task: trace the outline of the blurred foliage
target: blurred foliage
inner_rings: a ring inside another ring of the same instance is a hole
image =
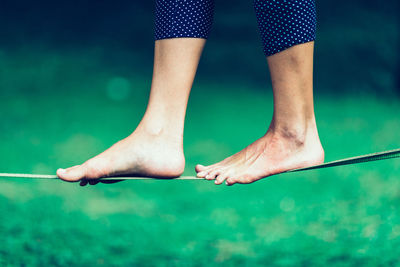
[[[400,230],[399,206],[400,202],[400,161],[395,159],[365,164],[276,176],[250,185],[218,186],[206,181],[135,181],[81,188],[76,184],[69,184],[58,181],[2,180],[0,184],[0,262],[5,266],[103,266],[131,265],[148,266],[215,266],[248,265],[252,266],[331,265],[382,265],[395,266],[399,260]],[[144,110],[147,96],[146,80],[125,77],[132,89],[126,98],[115,98],[109,94],[109,81],[113,81],[113,76],[103,82],[90,83],[98,73],[94,70],[86,73],[81,86],[71,86],[69,93],[61,93],[56,86],[53,92],[41,93],[23,97],[19,94],[7,97],[7,101],[0,109],[3,118],[0,147],[2,154],[0,165],[1,171],[16,172],[51,173],[57,168],[77,164],[98,153],[129,133],[137,123]],[[195,86],[189,109],[185,135],[185,151],[187,159],[186,175],[193,175],[195,163],[209,163],[220,160],[242,148],[265,131],[267,118],[271,117],[272,97],[261,89],[249,95],[245,86],[200,83]],[[400,121],[398,115],[399,100],[382,100],[366,95],[360,99],[352,96],[339,98],[319,97],[315,100],[320,134],[327,153],[327,160],[399,147]],[[230,87],[231,94],[224,93],[223,86]]]
[[[0,47],[7,53],[11,50],[34,49],[45,50],[53,49],[60,53],[69,52],[74,53],[83,48],[90,52],[97,52],[102,59],[102,63],[119,67],[129,73],[149,74],[152,68],[153,38],[153,1],[105,0],[96,1],[82,0],[57,1],[43,0],[33,2],[29,1],[2,0],[0,11]],[[391,95],[397,86],[400,69],[400,17],[400,3],[396,0],[382,2],[370,0],[341,1],[317,1],[318,24],[316,48],[316,87],[318,91],[333,94],[338,92],[347,93],[369,92],[381,95]],[[215,16],[213,28],[199,70],[198,79],[213,81],[230,81],[234,79],[243,84],[263,84],[267,73],[252,2],[236,0],[228,1],[215,0]]]
[[[219,187],[205,181],[137,181],[83,188],[58,181],[0,180],[0,266],[109,266],[126,265],[149,266],[230,266],[234,265],[261,266],[326,265],[341,266],[378,265],[397,266],[400,259],[400,200],[399,159],[380,162],[276,176],[245,186]],[[102,151],[132,131],[144,113],[151,79],[153,42],[152,31],[152,1],[16,1],[2,0],[0,7],[0,119],[0,171],[6,172],[53,173],[57,168],[77,164]],[[316,111],[319,130],[328,160],[400,147],[399,100],[393,96],[398,76],[399,21],[396,1],[355,1],[318,2],[318,40],[316,46]],[[186,175],[194,175],[194,164],[215,162],[241,149],[264,133],[272,113],[271,89],[267,79],[267,67],[262,52],[251,1],[216,1],[215,24],[204,54],[189,104],[185,132]]]

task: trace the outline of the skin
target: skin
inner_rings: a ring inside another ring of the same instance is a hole
[[[71,182],[81,181],[81,185],[97,184],[96,178],[107,176],[124,175],[172,178],[180,176],[184,170],[185,162],[183,150],[183,139],[184,121],[188,99],[202,51],[205,44],[205,39],[193,38],[175,38],[155,41],[153,76],[149,102],[144,116],[134,132],[102,153],[80,165],[65,169],[58,169],[57,174],[61,179]]]
[[[180,176],[184,172],[185,161],[183,151],[183,139],[184,121],[188,99],[202,51],[206,40],[197,38],[175,38],[155,41],[155,50],[153,76],[149,101],[145,115],[134,132],[126,138],[118,142],[104,152],[80,165],[65,169],[58,169],[57,174],[61,179],[71,182],[81,181],[81,185],[98,183],[97,177],[124,175],[172,178]],[[266,134],[241,151],[222,161],[209,166],[196,165],[197,177],[213,180],[218,184],[224,183],[231,185],[238,183],[249,183],[288,170],[322,163],[324,159],[324,152],[319,139],[315,120],[313,104],[313,41],[305,44],[297,45],[267,58],[273,86],[274,100],[274,112],[272,120]]]
[[[274,99],[274,111],[272,120],[266,134],[239,152],[218,163],[208,166],[196,165],[197,177],[215,180],[216,185],[225,182],[228,186],[237,183],[251,183],[260,179],[289,170],[324,163],[324,152],[319,139],[315,118],[313,100],[313,59],[314,41],[308,43],[297,45],[267,58],[272,82]]]

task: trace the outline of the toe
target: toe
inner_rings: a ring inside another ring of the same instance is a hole
[[[257,178],[252,175],[244,174],[240,175],[238,175],[227,179],[227,185],[232,185],[236,183],[245,184],[253,183],[253,182],[257,180]]]
[[[206,168],[206,166],[199,164],[198,163],[195,167],[195,171],[198,172],[204,171]]]
[[[83,165],[79,165],[66,169],[59,169],[57,170],[57,174],[59,178],[65,181],[74,182],[80,180],[84,177],[85,177],[85,169],[81,166]]]
[[[201,178],[203,178],[212,171],[216,169],[221,167],[220,163],[216,163],[208,166],[204,166],[199,164],[196,166],[196,171],[198,174],[197,176]],[[200,166],[202,167],[197,167]]]
[[[228,185],[229,186],[234,184],[238,182],[237,181],[236,178],[232,177],[228,177],[230,178],[226,179],[226,185]]]
[[[200,178],[205,178],[206,176],[207,174],[208,176],[208,172],[209,171],[206,170],[202,171],[198,173],[197,172],[197,177]]]
[[[213,180],[214,179],[220,174],[220,170],[218,169],[214,170],[211,170],[205,177],[205,179],[209,180]]]
[[[215,181],[215,184],[219,185],[221,184],[229,177],[227,173],[223,173],[219,175],[218,175]]]

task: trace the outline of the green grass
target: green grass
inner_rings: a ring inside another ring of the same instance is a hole
[[[250,266],[331,265],[335,266],[366,265],[398,265],[400,250],[400,160],[392,160],[275,176],[250,185],[218,186],[206,181],[128,181],[116,184],[81,188],[77,185],[56,181],[1,179],[0,184],[0,266],[106,266],[129,265],[152,266],[219,266],[246,265]],[[102,151],[131,132],[139,121],[145,109],[150,77],[122,74],[91,54],[65,55],[50,52],[41,54],[32,53],[9,55],[1,54],[0,91],[2,97],[0,135],[0,172],[54,173],[57,168],[77,164]],[[264,133],[272,113],[272,99],[269,87],[259,88],[244,85],[210,83],[199,81],[194,86],[188,109],[185,133],[186,175],[193,175],[195,163],[208,164],[219,160],[241,149]],[[398,109],[400,101],[393,99],[383,99],[368,95],[321,95],[316,87],[316,111],[321,140],[326,149],[326,161],[399,147],[400,119]]]

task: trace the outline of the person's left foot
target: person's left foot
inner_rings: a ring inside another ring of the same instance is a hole
[[[226,159],[218,163],[209,166],[197,165],[196,167],[197,177],[209,180],[215,180],[215,184],[222,184],[225,180],[227,185],[232,185],[236,183],[250,183],[269,176],[297,168],[301,168],[323,163],[324,159],[324,151],[320,142],[317,131],[316,125],[303,132],[299,131],[293,131],[286,129],[283,131],[279,131],[271,129],[262,137],[241,151]]]

